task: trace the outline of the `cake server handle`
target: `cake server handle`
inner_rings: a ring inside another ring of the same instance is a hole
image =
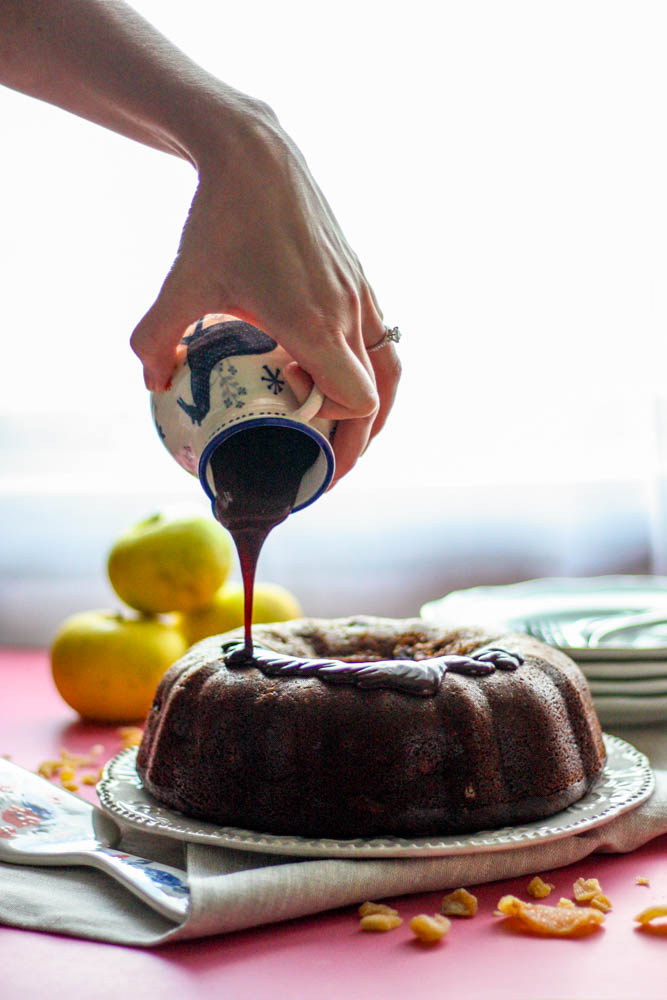
[[[131,855],[111,848],[100,847],[82,852],[78,862],[100,869],[115,879],[136,896],[169,919],[180,923],[188,915],[190,894],[186,873],[170,866]],[[77,864],[76,856],[72,853],[68,860],[68,864]]]

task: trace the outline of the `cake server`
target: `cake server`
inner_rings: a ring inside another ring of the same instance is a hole
[[[16,864],[54,866],[92,866],[105,872],[165,917],[180,922],[187,916],[189,901],[189,888],[185,872],[160,863],[137,857],[114,849],[121,837],[121,830],[112,819],[95,806],[8,760],[0,758],[0,862]]]

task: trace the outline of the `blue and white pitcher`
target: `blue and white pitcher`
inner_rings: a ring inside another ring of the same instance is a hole
[[[321,391],[315,387],[301,406],[284,376],[285,366],[293,359],[271,337],[248,323],[220,314],[209,314],[189,327],[182,341],[185,350],[183,360],[174,375],[169,390],[151,393],[151,409],[156,429],[166,448],[181,466],[199,479],[209,499],[215,501],[215,488],[209,462],[213,453],[230,435],[258,426],[283,426],[301,431],[316,441],[320,449],[318,457],[302,479],[293,510],[301,509],[314,501],[326,490],[334,475],[335,461],[330,441],[335,422],[317,416],[324,400]]]

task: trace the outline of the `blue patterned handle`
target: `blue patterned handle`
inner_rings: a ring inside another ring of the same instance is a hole
[[[190,893],[186,873],[166,865],[144,859],[109,848],[100,848],[86,854],[86,863],[100,869],[113,877],[130,891],[164,916],[179,923],[188,915]]]

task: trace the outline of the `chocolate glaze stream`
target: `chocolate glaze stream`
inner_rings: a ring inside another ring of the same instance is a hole
[[[249,655],[246,645],[239,641],[223,644],[222,651],[226,665],[231,669],[256,667],[269,677],[317,677],[328,683],[354,685],[360,688],[388,688],[415,695],[431,696],[436,694],[446,673],[450,672],[471,676],[484,676],[492,673],[497,669],[514,671],[524,662],[521,654],[494,647],[486,647],[469,656],[452,654],[420,660],[385,660],[366,662],[351,662],[331,659],[303,658],[286,655],[255,645]]]
[[[245,650],[247,656],[252,657],[253,646],[251,629],[254,583],[260,551],[270,531],[288,517],[294,507],[302,478],[315,461],[319,453],[319,446],[310,436],[298,430],[282,426],[263,425],[242,430],[232,435],[215,450],[210,461],[216,493],[214,512],[217,519],[231,534],[238,552],[244,588],[244,606]]]

